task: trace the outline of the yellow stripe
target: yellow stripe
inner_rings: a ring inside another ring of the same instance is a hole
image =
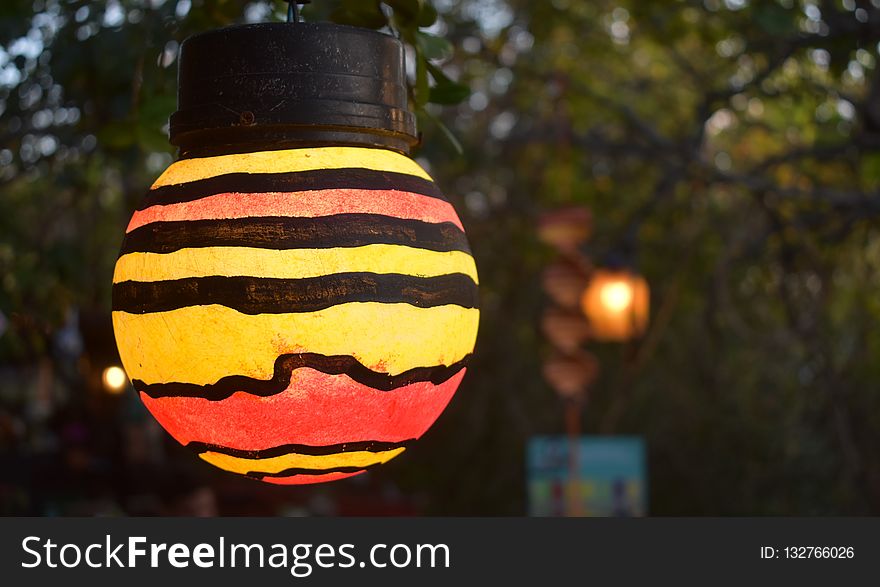
[[[398,245],[374,244],[355,248],[307,249],[276,250],[241,247],[222,247],[188,248],[165,254],[136,252],[125,255],[118,259],[114,274],[114,283],[130,280],[148,282],[194,277],[218,276],[241,276],[289,279],[315,277],[342,272],[369,272],[381,274],[400,274],[428,277],[457,273],[467,274],[477,283],[478,279],[474,259],[468,254],[460,251],[438,252]]]
[[[480,311],[451,305],[420,309],[408,304],[386,304],[374,302],[353,302],[334,306],[320,311],[304,313],[246,315],[220,305],[193,306],[165,312],[140,315],[117,311],[113,313],[114,329],[123,364],[130,377],[148,383],[186,382],[201,385],[216,383],[222,376],[239,375],[267,380],[272,378],[275,358],[286,353],[309,352],[331,355],[351,355],[370,369],[395,375],[413,368],[453,364],[474,350]]]
[[[389,150],[358,147],[321,147],[315,148],[269,151],[180,160],[172,164],[156,181],[152,187],[156,188],[190,182],[230,173],[279,173],[352,167],[394,172],[412,175],[431,181],[430,176],[413,160],[401,154]]]
[[[295,453],[264,459],[249,459],[237,457],[215,452],[206,452],[198,455],[204,460],[222,469],[243,474],[250,472],[277,473],[292,468],[316,469],[321,470],[339,467],[366,467],[387,462],[404,451],[404,446],[387,451],[375,453],[366,451],[357,451],[317,456],[295,454]]]

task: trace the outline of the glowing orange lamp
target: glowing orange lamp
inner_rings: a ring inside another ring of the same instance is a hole
[[[107,367],[102,371],[102,382],[106,392],[114,395],[122,393],[125,389],[128,383],[128,379],[126,373],[121,367],[114,365]]]
[[[643,335],[648,325],[650,297],[648,284],[644,278],[628,270],[595,269],[586,288],[583,292],[581,300],[582,309],[588,320],[591,338],[602,341],[625,341]]]

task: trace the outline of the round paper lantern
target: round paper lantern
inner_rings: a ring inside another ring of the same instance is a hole
[[[643,277],[626,269],[596,269],[592,274],[589,282],[582,296],[582,309],[588,320],[591,338],[602,341],[624,341],[643,335],[648,325],[650,296],[648,284]]]
[[[396,39],[379,33],[335,25],[267,24],[231,28],[195,36],[183,44],[180,67],[179,111],[171,118],[171,138],[182,154],[158,179],[130,221],[113,277],[113,323],[123,364],[147,408],[173,437],[219,468],[277,484],[315,483],[345,478],[392,459],[426,431],[446,407],[465,373],[478,330],[477,272],[458,216],[426,172],[406,154],[416,135],[412,116],[406,109],[402,46]]]

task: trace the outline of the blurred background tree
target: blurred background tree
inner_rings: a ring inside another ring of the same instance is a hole
[[[568,202],[590,205],[597,220],[589,252],[597,262],[612,254],[631,258],[652,285],[654,315],[648,335],[628,348],[592,345],[604,365],[585,414],[588,432],[644,434],[649,449],[652,514],[880,514],[880,302],[875,294],[880,288],[880,78],[877,74],[880,4],[878,0],[680,0],[661,3],[595,0],[447,0],[374,3],[318,0],[304,10],[305,17],[394,29],[411,47],[412,106],[420,111],[425,141],[418,153],[461,212],[480,267],[483,316],[475,363],[449,410],[409,456],[370,474],[413,500],[420,512],[435,514],[522,514],[525,510],[524,444],[530,435],[562,431],[561,409],[539,373],[544,344],[536,326],[543,301],[538,276],[548,256],[534,236],[538,212]],[[9,445],[32,453],[45,412],[29,408],[41,371],[65,374],[71,391],[80,372],[63,364],[64,335],[76,313],[108,314],[112,268],[130,211],[174,155],[166,139],[167,117],[175,109],[175,74],[178,45],[188,34],[230,23],[283,19],[284,3],[223,0],[7,0],[0,7],[0,315],[1,406],[7,412]],[[314,496],[333,495],[333,487],[301,490]],[[42,365],[29,380],[11,374]],[[56,406],[77,400],[59,391]]]

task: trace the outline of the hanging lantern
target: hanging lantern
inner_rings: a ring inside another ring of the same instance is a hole
[[[476,269],[461,222],[428,174],[406,154],[417,139],[413,114],[408,110],[402,45],[393,37],[369,30],[328,24],[277,23],[232,27],[197,35],[183,42],[179,68],[179,110],[171,117],[170,136],[181,155],[157,180],[130,220],[114,274],[113,323],[123,365],[148,409],[173,437],[219,468],[277,484],[315,483],[348,477],[394,458],[431,426],[459,386],[474,346],[478,323]]]
[[[587,393],[588,389],[599,375],[600,368],[598,359],[590,353],[581,350],[568,355],[564,355],[558,352],[553,352],[548,358],[543,361],[542,370],[545,379],[562,399],[582,400]]]
[[[592,214],[589,208],[582,206],[569,206],[542,213],[538,220],[537,232],[539,240],[561,252],[571,253],[576,251],[578,247],[589,238],[592,232]]]
[[[589,327],[582,313],[564,310],[556,307],[550,307],[543,312],[540,323],[542,333],[555,348],[567,354],[571,354],[577,351],[589,338],[590,332]]]
[[[602,341],[625,341],[643,335],[647,327],[649,315],[649,286],[644,278],[627,270],[595,269],[583,293],[581,301],[582,309],[587,318],[591,338]]]
[[[102,372],[102,382],[104,389],[107,393],[115,395],[123,392],[128,382],[128,380],[125,372],[121,367],[113,365],[105,368]]]
[[[556,260],[549,265],[541,272],[541,285],[543,290],[552,301],[561,308],[575,311],[578,309],[581,296],[588,282],[584,272],[570,263],[562,260]]]

